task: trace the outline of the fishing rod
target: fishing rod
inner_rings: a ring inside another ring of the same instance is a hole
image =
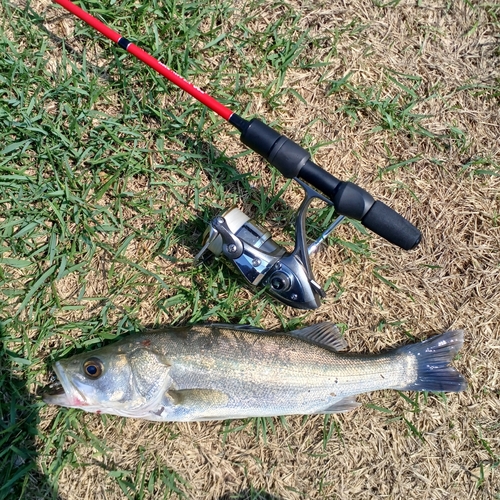
[[[269,232],[259,226],[244,213],[235,208],[215,217],[207,230],[203,247],[196,257],[197,261],[207,250],[216,255],[224,255],[241,271],[247,281],[254,286],[264,286],[278,300],[295,308],[312,309],[318,308],[325,294],[322,288],[314,279],[310,262],[310,257],[321,243],[345,217],[358,220],[368,229],[405,250],[410,250],[417,246],[421,239],[421,232],[401,215],[382,202],[374,199],[368,192],[351,182],[341,181],[313,162],[309,153],[295,142],[273,129],[257,118],[246,120],[166,66],[148,53],[73,3],[69,0],[54,0],[54,1],[162,75],[227,121],[239,131],[241,142],[264,158],[287,178],[293,179],[303,187],[306,195],[296,217],[295,249],[290,253],[273,241]],[[307,247],[306,241],[305,220],[307,210],[313,198],[318,198],[333,206],[338,217],[311,246]]]

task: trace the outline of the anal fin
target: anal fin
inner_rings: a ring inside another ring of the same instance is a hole
[[[355,396],[348,396],[339,400],[332,405],[317,413],[321,414],[344,413],[353,410],[361,405],[361,403],[357,402]]]

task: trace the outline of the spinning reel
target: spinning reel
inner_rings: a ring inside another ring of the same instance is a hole
[[[339,215],[312,245],[307,248],[305,223],[307,210],[312,200],[318,198],[333,206],[331,201],[300,180],[294,178],[305,189],[305,197],[298,211],[295,223],[296,230],[294,250],[290,253],[272,239],[270,232],[256,224],[248,215],[236,208],[231,209],[213,219],[204,235],[204,246],[194,259],[199,262],[207,250],[216,256],[224,255],[241,272],[248,283],[256,287],[265,287],[272,296],[289,306],[301,309],[314,309],[319,307],[325,295],[324,289],[314,280],[309,257],[314,254],[320,244],[338,225],[345,217]]]

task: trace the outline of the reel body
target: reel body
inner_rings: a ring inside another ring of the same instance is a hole
[[[273,240],[270,232],[258,225],[252,219],[237,208],[233,208],[213,218],[204,236],[204,246],[194,259],[198,261],[207,250],[216,256],[224,255],[241,272],[248,283],[256,287],[264,287],[275,298],[285,304],[298,309],[317,309],[321,304],[321,299],[325,297],[325,293],[321,286],[314,280],[310,262],[310,256],[341,221],[344,216],[339,216],[329,228],[308,248],[306,242],[305,222],[307,210],[313,198],[319,198],[332,206],[331,201],[300,180],[296,178],[305,190],[305,197],[298,211],[295,224],[296,230],[294,251],[289,252]]]

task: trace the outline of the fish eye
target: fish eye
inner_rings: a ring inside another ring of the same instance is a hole
[[[97,358],[90,358],[84,362],[83,367],[84,374],[89,378],[93,379],[97,379],[102,375],[103,371],[103,365],[101,361]]]

